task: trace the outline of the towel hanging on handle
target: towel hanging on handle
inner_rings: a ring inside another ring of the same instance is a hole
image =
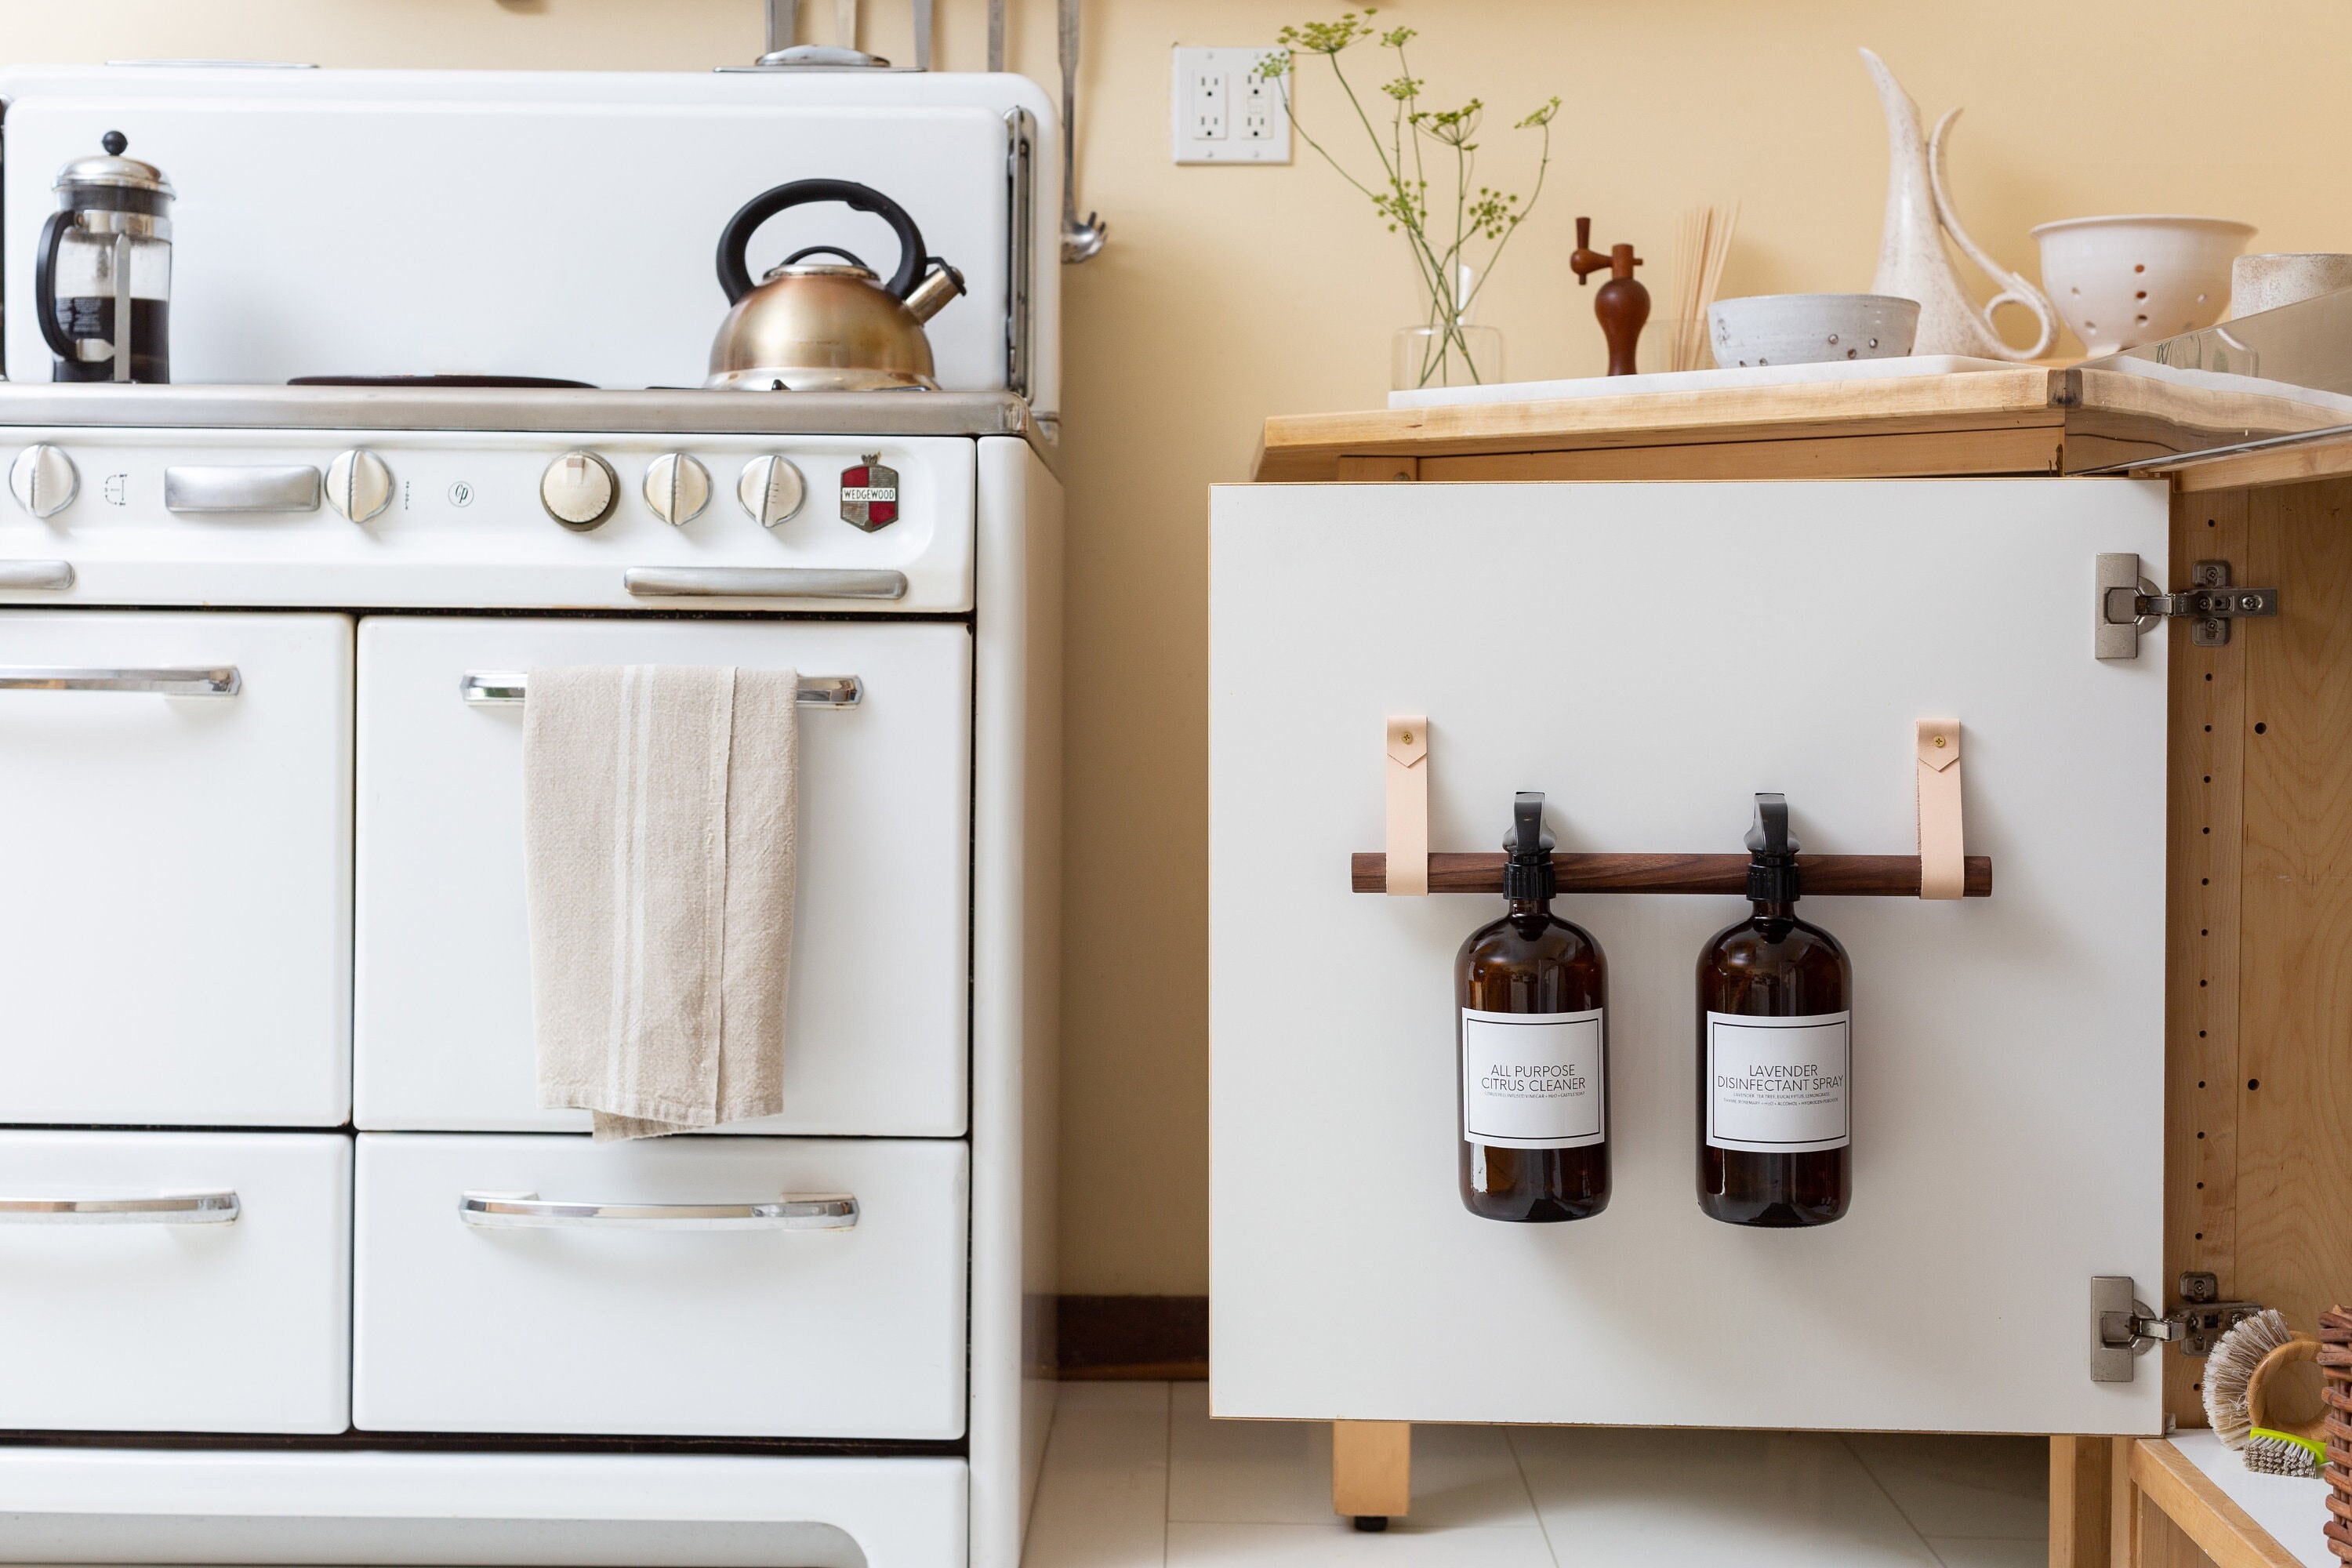
[[[796,856],[797,673],[791,671],[631,665],[530,670],[524,719],[525,851],[540,1105],[592,1110],[595,1139],[646,1137],[772,1115],[782,1110],[782,1039],[791,951]]]

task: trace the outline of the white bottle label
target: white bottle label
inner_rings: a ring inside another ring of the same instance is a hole
[[[1811,1152],[1847,1147],[1851,1139],[1851,1012],[1800,1016],[1767,1017],[1706,1013],[1706,1142],[1731,1151],[1760,1152]]]
[[[1602,1054],[1604,1009],[1559,1014],[1496,1013],[1462,1009],[1463,1138],[1471,1143],[1532,1149],[1587,1147],[1605,1139],[1605,1089]]]

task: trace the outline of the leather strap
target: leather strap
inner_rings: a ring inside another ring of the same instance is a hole
[[[1918,720],[1916,734],[1917,830],[1922,899],[1959,900],[1965,895],[1965,871],[1960,753],[1961,728],[1958,719],[1934,718]]]
[[[1428,739],[1425,715],[1391,716],[1386,724],[1386,890],[1390,895],[1422,896],[1428,894]]]

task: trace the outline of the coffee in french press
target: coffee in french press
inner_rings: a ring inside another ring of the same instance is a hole
[[[55,184],[60,207],[47,218],[36,256],[36,304],[43,333],[53,353],[53,381],[169,383],[169,304],[172,255],[170,209],[173,190],[156,166],[123,156],[128,140],[111,130],[102,138],[103,155],[78,159],[62,168]]]

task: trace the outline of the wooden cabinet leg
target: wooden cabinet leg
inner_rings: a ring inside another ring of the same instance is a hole
[[[2060,1435],[2050,1437],[2049,1568],[2110,1568],[2112,1448],[2116,1440],[2105,1436]]]
[[[1333,1423],[1333,1506],[1336,1513],[1352,1518],[1358,1530],[1383,1531],[1391,1518],[1406,1516],[1410,1507],[1411,1425],[1403,1422],[1338,1421]]]

